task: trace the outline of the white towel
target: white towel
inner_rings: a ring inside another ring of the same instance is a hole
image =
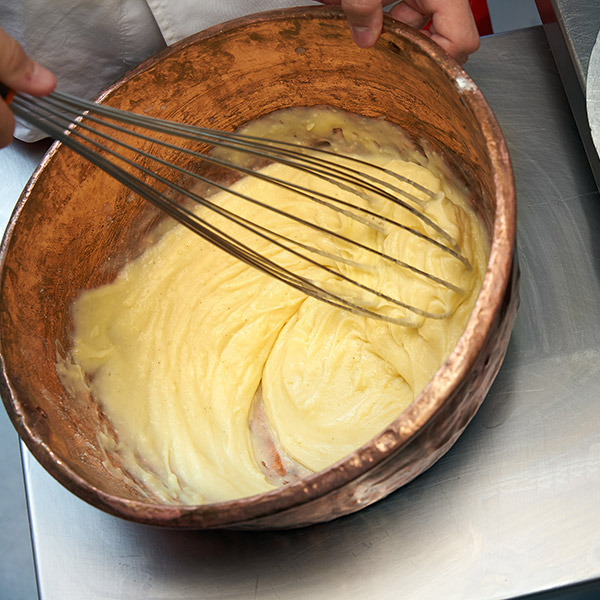
[[[19,41],[30,56],[53,71],[58,77],[58,90],[93,99],[137,65],[166,46],[210,26],[241,16],[265,10],[310,4],[310,0],[53,0],[0,0],[0,27]],[[33,141],[43,138],[44,134],[18,121],[14,137],[26,141]]]
[[[178,0],[147,0],[165,40],[169,45],[185,37],[214,25],[222,23],[237,17],[278,8],[310,5],[312,0]]]

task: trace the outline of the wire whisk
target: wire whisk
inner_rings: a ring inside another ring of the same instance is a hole
[[[470,263],[460,251],[453,237],[424,212],[422,196],[435,200],[439,195],[416,182],[358,157],[342,155],[325,148],[193,126],[114,108],[59,92],[41,98],[16,93],[10,103],[14,114],[70,148],[209,242],[242,261],[312,297],[354,313],[402,325],[414,325],[414,315],[436,319],[446,318],[448,313],[431,311],[415,305],[373,284],[372,271],[381,263],[410,272],[415,277],[458,294],[465,293],[460,286],[365,241],[365,230],[379,235],[397,227],[471,269]],[[218,172],[234,174],[237,179],[250,176],[297,196],[302,202],[349,220],[356,236],[325,226],[305,212],[300,214],[280,208],[265,195],[251,198],[225,178],[209,174]],[[382,202],[392,204],[420,222],[420,228],[409,225],[377,208]],[[209,190],[226,193],[253,208],[247,212],[230,207]],[[251,217],[259,209],[276,217],[283,225],[276,230]],[[283,176],[264,167],[274,162],[311,179]],[[239,231],[249,232],[258,243],[249,243]],[[190,166],[200,163],[211,165],[212,172]],[[257,168],[241,156],[249,156],[263,168]],[[305,234],[298,237],[294,229],[302,228]],[[178,164],[178,156],[185,156],[184,165]],[[311,185],[305,181],[320,181],[319,185]],[[358,257],[370,256],[366,262]]]

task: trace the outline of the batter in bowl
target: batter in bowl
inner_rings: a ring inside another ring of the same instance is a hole
[[[373,264],[366,274],[349,263],[338,268],[398,296],[410,304],[449,316],[441,320],[409,315],[411,327],[360,316],[316,300],[248,266],[206,242],[182,226],[174,226],[137,259],[128,264],[115,281],[98,289],[84,291],[73,306],[73,341],[68,355],[59,359],[58,368],[64,384],[72,390],[85,388],[100,406],[111,426],[99,435],[107,456],[107,467],[117,461],[121,469],[162,502],[195,504],[224,501],[265,492],[304,474],[318,471],[341,459],[382,431],[409,406],[455,347],[472,310],[487,264],[488,243],[484,230],[459,190],[425,159],[409,160],[398,152],[373,146],[367,141],[360,144],[365,157],[436,192],[435,198],[422,195],[423,211],[453,237],[471,267],[401,229],[363,228],[361,239],[458,285],[463,291],[458,293],[367,255],[355,254],[353,260]],[[242,194],[262,198],[348,236],[360,225],[341,214],[317,210],[314,203],[249,176],[232,185]],[[348,115],[326,109],[309,109],[261,123],[261,133],[271,137],[278,128],[311,130],[318,139],[329,133],[349,147],[357,129]],[[222,191],[215,201],[271,228],[285,227],[302,241],[330,249],[331,239],[290,223],[269,222],[272,217],[252,212],[238,197]],[[320,180],[306,181],[307,175],[277,163],[263,168],[273,176],[300,181],[310,187],[330,185]],[[426,233],[426,225],[389,201],[377,210]],[[309,265],[299,266],[265,242],[262,250],[314,278],[325,276]],[[349,194],[349,201],[358,201],[351,193],[337,189],[329,193]],[[248,243],[254,247],[262,242],[252,239]],[[388,126],[375,121],[375,129]]]

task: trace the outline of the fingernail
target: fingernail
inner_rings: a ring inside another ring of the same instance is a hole
[[[354,41],[359,47],[366,48],[371,47],[376,42],[375,36],[373,32],[370,28],[361,26],[351,26],[351,34]]]
[[[30,78],[30,79],[34,79],[38,80],[42,79],[45,80],[52,77],[52,73],[46,68],[34,61],[34,64]]]
[[[45,67],[34,61],[34,65],[29,80],[33,82],[37,88],[41,88],[45,90],[52,88],[56,85],[56,79],[54,74],[50,70]]]

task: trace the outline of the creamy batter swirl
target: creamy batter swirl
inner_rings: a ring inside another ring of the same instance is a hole
[[[400,326],[352,314],[310,298],[225,254],[183,227],[174,226],[153,246],[126,267],[113,283],[82,293],[73,306],[74,335],[69,355],[57,361],[65,385],[86,387],[101,407],[116,434],[101,433],[101,442],[109,455],[117,457],[121,468],[164,502],[195,504],[229,500],[268,491],[299,474],[318,471],[341,459],[380,432],[406,409],[449,355],[465,327],[479,289],[487,261],[487,240],[480,224],[456,188],[426,165],[378,154],[368,157],[438,193],[434,199],[422,195],[423,211],[454,237],[472,269],[401,229],[380,230],[373,228],[358,233],[371,244],[455,283],[466,291],[457,293],[360,253],[352,259],[374,264],[367,276],[348,263],[341,267],[348,275],[364,278],[415,305],[437,312],[449,312],[448,319],[413,318],[413,327]],[[294,210],[346,234],[355,235],[358,224],[342,215],[318,211],[313,204],[253,178],[243,178],[233,186],[243,194],[269,199],[285,210]],[[262,442],[251,425],[257,402],[267,424],[267,444],[277,458],[275,469],[264,460],[264,429]],[[425,232],[426,225],[391,203],[380,210]],[[239,198],[222,191],[215,201],[257,219]],[[307,176],[275,163],[264,168],[275,177],[305,181]],[[332,241],[288,225],[292,234],[328,249]],[[301,266],[310,278],[324,277],[313,269]],[[261,214],[265,226],[279,227]],[[320,113],[312,112],[309,118],[319,123]],[[322,181],[311,181],[308,186],[328,186]],[[279,253],[265,244],[264,253]],[[293,258],[281,257],[292,266]]]

